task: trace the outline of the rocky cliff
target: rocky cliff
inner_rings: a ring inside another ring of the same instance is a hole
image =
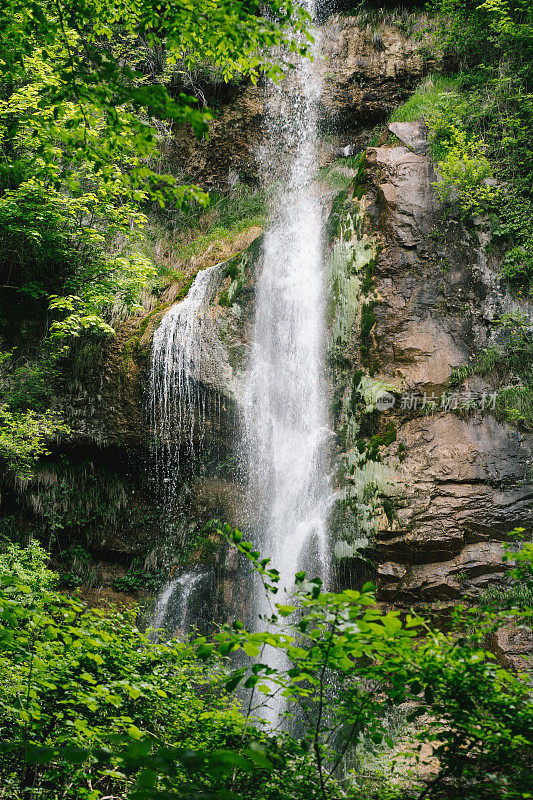
[[[481,218],[468,227],[437,201],[433,186],[437,178],[421,124],[386,125],[386,118],[433,64],[419,55],[417,42],[397,25],[385,24],[377,31],[341,15],[328,20],[323,32],[322,166],[326,175],[339,174],[346,183],[340,195],[324,187],[324,206],[331,206],[325,257],[331,299],[329,357],[334,424],[337,438],[333,457],[338,491],[332,543],[345,577],[358,571],[362,554],[374,562],[384,600],[400,603],[453,602],[464,594],[474,594],[503,573],[500,540],[516,524],[532,530],[531,437],[495,418],[491,408],[491,386],[476,378],[452,387],[452,372],[488,343],[495,315],[519,307],[499,279],[497,254],[487,255],[488,230]],[[126,574],[133,557],[164,574],[170,567],[209,558],[219,571],[219,598],[226,605],[232,592],[221,567],[236,568],[203,525],[212,517],[242,525],[242,492],[235,449],[242,378],[253,312],[253,277],[260,264],[260,229],[254,228],[190,264],[188,283],[198,269],[220,262],[223,276],[209,315],[209,353],[199,378],[204,394],[217,399],[206,416],[203,458],[181,468],[178,510],[170,526],[151,476],[153,437],[146,411],[152,334],[166,310],[186,296],[187,284],[171,284],[146,314],[124,322],[113,341],[99,353],[77,352],[59,407],[65,410],[76,437],[41,465],[32,484],[10,486],[5,496],[15,519],[66,541],[76,539],[91,549],[103,576]],[[257,179],[257,156],[262,136],[262,87],[237,86],[218,113],[209,142],[199,143],[181,130],[168,145],[167,159],[207,188]],[[367,147],[373,136],[382,146]],[[353,156],[365,148],[362,160]]]
[[[367,143],[375,126],[383,123],[394,108],[405,99],[427,71],[435,66],[434,59],[420,57],[418,41],[399,25],[381,24],[378,30],[369,25],[362,25],[357,18],[346,16],[334,16],[329,18],[319,33],[323,56],[320,67],[323,78],[321,125],[323,129],[321,164],[328,164],[339,148],[349,143],[358,150]],[[263,125],[264,92],[261,86],[242,85],[235,88],[235,95],[231,102],[220,107],[213,123],[209,141],[198,142],[187,129],[180,129],[167,147],[166,156],[178,169],[203,185],[211,187],[227,185],[238,179],[254,182],[258,176],[257,159],[265,132]]]
[[[337,425],[342,434],[355,414],[357,430],[341,448],[344,464],[357,464],[353,473],[345,476],[344,484],[356,487],[359,506],[350,511],[360,517],[357,535],[366,537],[377,565],[383,598],[395,602],[452,601],[464,595],[473,595],[503,573],[500,540],[517,525],[533,531],[531,472],[533,437],[494,419],[493,387],[477,378],[452,386],[453,369],[473,358],[488,342],[496,315],[513,310],[530,311],[526,305],[512,298],[498,278],[498,258],[487,257],[485,220],[479,219],[470,230],[436,199],[433,185],[437,179],[421,123],[390,125],[398,143],[367,150],[355,200],[345,200],[345,209],[356,207],[364,219],[360,238],[370,240],[377,253],[369,284],[359,299],[358,330],[344,355],[348,364],[336,386],[344,398],[355,391],[353,376],[356,372],[360,390],[353,411],[345,404]],[[370,537],[360,512],[365,488],[383,499],[372,507],[374,524]]]

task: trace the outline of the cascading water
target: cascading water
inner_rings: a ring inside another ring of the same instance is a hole
[[[169,525],[176,511],[177,483],[180,464],[180,449],[191,462],[199,454],[205,423],[206,397],[201,385],[201,369],[206,357],[205,348],[209,346],[205,331],[209,318],[210,303],[220,284],[221,276],[220,266],[216,265],[198,272],[184,300],[172,306],[163,318],[153,337],[150,384],[149,412],[155,443],[154,448],[155,478],[163,491],[165,516]],[[186,573],[168,582],[159,593],[151,625],[156,628],[162,624],[183,630],[187,620],[187,606],[199,581],[198,574]]]
[[[150,381],[149,413],[155,440],[154,453],[156,480],[163,490],[167,512],[172,512],[176,496],[175,485],[179,464],[180,449],[184,449],[189,459],[193,459],[197,453],[196,441],[201,439],[204,430],[206,398],[201,386],[201,366],[205,356],[203,349],[209,345],[203,333],[208,317],[210,303],[219,284],[221,276],[220,266],[216,265],[198,272],[184,300],[174,305],[164,316],[153,337]]]
[[[317,61],[301,60],[294,74],[277,86],[271,82],[267,90],[267,142],[260,154],[262,181],[271,192],[274,185],[273,209],[277,215],[265,235],[263,268],[256,289],[256,313],[250,366],[247,377],[245,410],[246,442],[251,494],[258,501],[256,541],[260,550],[280,572],[280,585],[291,589],[295,572],[303,569],[326,580],[328,569],[327,525],[332,500],[326,465],[326,442],[328,437],[326,392],[323,379],[323,349],[325,338],[321,235],[322,213],[320,198],[313,182],[317,164],[317,122],[321,83]],[[258,597],[255,611],[267,613],[266,600]],[[319,51],[318,36],[315,32],[315,56]],[[307,8],[312,14],[315,5],[308,1]]]
[[[157,600],[156,608],[151,621],[151,627],[158,629],[165,627],[172,633],[178,631],[183,634],[187,632],[190,626],[191,618],[191,598],[207,576],[205,572],[189,571],[169,581],[160,593]]]
[[[250,496],[254,499],[257,543],[263,555],[269,556],[280,572],[281,585],[290,592],[295,572],[303,569],[326,580],[328,571],[327,523],[333,497],[328,481],[326,443],[330,435],[327,423],[327,401],[323,375],[323,349],[325,341],[323,282],[321,255],[322,206],[314,181],[317,162],[317,116],[321,87],[318,63],[303,58],[292,75],[280,85],[269,83],[266,99],[266,144],[259,153],[263,185],[272,196],[273,222],[265,234],[262,271],[257,283],[253,340],[246,378],[244,411]],[[207,341],[202,327],[221,274],[215,266],[198,273],[186,299],[167,312],[153,339],[150,412],[156,443],[156,477],[164,488],[167,510],[173,509],[180,448],[193,458],[205,418],[205,401],[198,373]],[[162,589],[152,623],[168,625],[170,609],[177,602],[172,614],[172,626],[186,626],[190,586],[202,584],[193,573],[176,577]],[[267,600],[259,591],[255,598],[255,612],[268,613]],[[305,5],[312,14],[315,4],[309,0]],[[315,54],[320,50],[316,35]]]

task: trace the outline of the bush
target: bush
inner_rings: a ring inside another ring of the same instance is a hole
[[[69,429],[62,421],[61,416],[54,412],[46,412],[40,415],[31,410],[23,413],[13,413],[9,411],[6,405],[0,405],[0,456],[7,470],[15,476],[24,479],[31,476],[34,464],[40,457],[48,453],[47,442],[51,437],[60,433],[69,434]]]
[[[491,612],[456,610],[452,633],[438,632],[420,618],[378,609],[370,583],[359,591],[323,592],[320,582],[297,573],[295,597],[272,605],[272,614],[263,622],[266,629],[250,633],[239,620],[223,629],[211,642],[202,637],[194,643],[155,643],[136,627],[134,612],[93,611],[44,587],[37,588],[3,576],[0,594],[0,748],[3,753],[0,777],[11,798],[82,798],[96,800],[103,795],[140,800],[163,798],[237,797],[252,800],[330,800],[341,795],[351,799],[440,796],[451,788],[472,800],[526,797],[529,776],[528,750],[533,719],[528,682],[497,667],[481,643],[487,632],[510,620]],[[396,745],[394,719],[421,745],[431,742],[440,770],[422,787],[399,793],[398,787],[376,775],[371,790],[358,780],[351,784],[348,771],[356,767],[362,753]],[[242,539],[242,534],[224,531],[251,562],[273,601],[280,575]],[[298,737],[254,727],[270,703],[297,725]],[[521,582],[532,570],[533,548],[528,545],[509,556],[515,563],[510,576]],[[244,713],[239,712],[231,693],[239,686]],[[347,769],[341,790],[342,765]],[[407,728],[417,718],[417,730]]]
[[[8,543],[0,556],[0,576],[8,576],[26,587],[31,594],[38,594],[45,590],[49,590],[57,585],[58,575],[48,568],[49,554],[36,540],[32,540],[26,548],[14,543]]]
[[[116,747],[114,736],[134,744],[147,735],[153,740],[188,749],[217,749],[240,742],[244,723],[232,699],[222,694],[216,664],[209,670],[196,660],[191,646],[178,643],[154,644],[136,626],[134,612],[88,610],[80,603],[53,592],[46,586],[52,578],[37,581],[31,573],[29,582],[3,576],[0,597],[0,688],[0,737],[4,745],[0,771],[1,786],[11,786],[11,797],[69,798],[93,800],[104,795],[122,796],[134,785],[134,779],[113,760],[102,767],[86,748]],[[208,778],[197,774],[191,780],[179,766],[171,783],[195,792],[213,785]],[[32,748],[42,748],[47,755],[32,760]],[[23,605],[13,598],[13,590],[25,599]],[[67,756],[54,756],[64,747]]]
[[[432,97],[431,107],[422,115],[430,127],[433,146],[437,156],[444,164],[445,182],[456,187],[465,211],[494,210],[494,234],[503,246],[505,253],[502,273],[517,291],[527,296],[533,280],[533,217],[531,213],[533,176],[533,147],[530,133],[533,120],[533,10],[528,0],[509,3],[505,0],[488,0],[481,4],[472,0],[435,0],[434,7],[439,16],[435,29],[438,48],[448,64],[453,64],[457,74],[444,80],[452,82],[448,88],[444,84],[439,98]],[[489,163],[492,174],[501,189],[496,195],[489,192],[485,180],[490,177],[485,160]],[[454,128],[458,129],[464,137],[458,150]],[[460,162],[463,156],[467,168],[463,169]],[[420,98],[424,91],[414,93]]]
[[[485,147],[482,141],[476,137],[468,137],[464,130],[453,127],[450,131],[450,140],[444,158],[438,163],[439,181],[436,185],[437,194],[441,200],[457,200],[463,213],[468,216],[494,210],[497,205],[500,194],[499,190],[487,182],[492,179],[492,169],[490,163],[485,155]]]
[[[452,382],[458,383],[464,381],[470,374],[493,375],[498,389],[495,414],[501,419],[529,430],[533,429],[533,338],[527,317],[517,312],[502,315],[496,322],[497,327],[493,336],[493,342],[470,363],[455,369],[452,374]]]

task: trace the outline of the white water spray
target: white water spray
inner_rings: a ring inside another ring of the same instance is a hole
[[[201,385],[201,367],[207,356],[205,349],[209,347],[208,337],[204,335],[206,327],[209,323],[209,307],[221,279],[220,265],[216,265],[198,272],[184,300],[172,306],[164,316],[153,337],[149,404],[150,420],[155,438],[155,476],[164,493],[166,511],[170,513],[174,507],[176,494],[175,483],[179,466],[180,446],[191,460],[197,455],[205,426],[206,397]]]
[[[184,573],[168,582],[163,588],[158,596],[154,613],[152,618],[151,627],[158,629],[164,627],[171,633],[178,631],[184,635],[190,626],[190,599],[207,574],[193,571]]]
[[[280,585],[292,589],[295,572],[304,568],[313,577],[327,578],[328,564],[327,525],[332,499],[326,468],[326,441],[328,437],[326,393],[323,378],[323,348],[325,340],[321,234],[322,214],[320,199],[313,183],[317,166],[317,107],[321,90],[318,63],[304,59],[292,75],[278,86],[269,84],[267,100],[267,143],[260,153],[263,184],[269,188],[276,187],[273,208],[278,215],[265,235],[263,268],[257,284],[256,314],[250,367],[248,372],[245,403],[246,441],[252,495],[258,502],[258,548],[280,572]],[[267,613],[266,600],[259,599],[255,608],[260,613]],[[319,40],[315,33],[315,54],[319,53]],[[314,11],[311,3],[306,3],[308,10]]]
[[[220,284],[221,270],[218,264],[198,272],[185,299],[171,307],[162,320],[153,337],[149,405],[150,419],[155,438],[154,457],[156,479],[163,490],[165,516],[168,525],[176,510],[177,482],[180,464],[180,449],[191,462],[199,454],[206,418],[206,398],[201,384],[202,366],[206,359],[209,340],[204,333],[209,322],[210,304]],[[157,598],[151,625],[156,628],[169,623],[183,632],[186,626],[188,605],[201,577],[194,573],[185,573],[167,583]]]

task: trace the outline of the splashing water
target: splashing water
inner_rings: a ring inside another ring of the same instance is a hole
[[[313,577],[327,578],[328,566],[327,525],[332,499],[326,468],[326,441],[328,437],[326,392],[323,380],[323,348],[325,337],[321,242],[322,212],[320,199],[313,183],[317,164],[317,107],[321,90],[318,62],[304,59],[292,75],[278,86],[270,83],[267,93],[267,143],[260,153],[263,184],[276,189],[273,204],[277,217],[265,234],[263,268],[257,284],[256,312],[251,359],[247,377],[245,411],[247,456],[252,497],[258,498],[258,548],[280,572],[280,586],[292,589],[295,571],[304,569]],[[267,614],[266,599],[259,593],[255,611]],[[315,31],[315,53],[319,51],[318,36]],[[308,10],[313,12],[312,3],[306,3]]]
[[[180,448],[185,451],[188,462],[192,463],[201,450],[206,414],[206,394],[202,387],[202,367],[206,360],[206,348],[210,345],[205,333],[210,321],[209,308],[221,281],[221,267],[217,265],[198,272],[185,299],[171,307],[162,320],[153,337],[149,405],[150,419],[156,442],[154,449],[155,479],[163,491],[166,524],[170,528],[177,501],[177,483],[180,464]],[[192,596],[201,582],[204,573],[187,572],[170,581],[158,596],[151,624],[156,629],[163,625],[170,630],[187,633],[188,614]]]
[[[149,414],[156,442],[154,449],[155,479],[163,489],[166,511],[170,512],[174,509],[176,497],[175,483],[179,467],[180,447],[184,448],[190,462],[197,456],[205,427],[206,397],[201,385],[202,365],[206,358],[205,349],[208,345],[208,338],[203,334],[209,322],[209,306],[219,286],[221,278],[220,264],[198,272],[185,299],[173,306],[164,316],[153,337],[150,384]]]
[[[155,609],[150,626],[157,630],[164,627],[171,633],[178,631],[184,634],[188,631],[190,620],[190,602],[193,595],[206,576],[206,573],[193,571],[182,574],[170,581],[164,586],[157,599]]]

